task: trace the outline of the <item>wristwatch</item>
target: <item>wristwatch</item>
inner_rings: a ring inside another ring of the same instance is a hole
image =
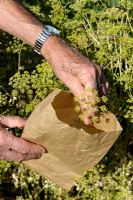
[[[41,49],[45,41],[51,36],[55,36],[59,37],[60,35],[60,31],[58,30],[54,27],[49,25],[45,25],[43,30],[39,35],[36,41],[35,40],[34,50],[36,53],[41,54]]]

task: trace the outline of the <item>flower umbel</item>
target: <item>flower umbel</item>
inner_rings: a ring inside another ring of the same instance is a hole
[[[77,96],[74,97],[74,101],[77,103],[81,105],[81,107],[78,105],[75,106],[75,111],[78,112],[82,112],[79,114],[79,118],[80,118],[82,122],[87,116],[91,116],[93,111],[93,116],[91,118],[93,123],[94,122],[98,122],[100,118],[99,119],[100,113],[104,113],[107,112],[107,108],[105,104],[106,104],[108,100],[106,96],[99,97],[98,95],[98,91],[89,87],[87,87],[83,93],[81,95]]]

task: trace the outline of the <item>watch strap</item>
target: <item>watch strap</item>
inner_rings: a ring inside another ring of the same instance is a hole
[[[41,49],[44,43],[47,39],[49,37],[53,34],[49,32],[48,33],[46,26],[48,25],[46,25],[43,30],[39,35],[36,41],[35,40],[34,50],[36,53],[41,54]]]

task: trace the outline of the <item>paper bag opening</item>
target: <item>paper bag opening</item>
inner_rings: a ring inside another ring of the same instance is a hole
[[[42,175],[48,178],[55,183],[64,188],[70,188],[74,183],[76,179],[84,175],[85,171],[95,166],[103,157],[111,147],[118,137],[122,130],[120,125],[116,118],[113,114],[109,112],[100,116],[100,123],[94,123],[94,126],[88,126],[79,120],[78,113],[75,112],[74,107],[75,107],[73,98],[72,94],[59,90],[57,90],[52,93],[39,104],[32,113],[29,118],[26,124],[23,134],[23,138],[33,142],[38,143],[42,145],[47,148],[48,153],[43,155],[40,159],[34,160],[25,161],[25,164]]]

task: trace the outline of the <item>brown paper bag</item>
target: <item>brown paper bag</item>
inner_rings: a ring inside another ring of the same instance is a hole
[[[88,126],[79,120],[78,115],[74,110],[74,104],[73,97],[71,94],[64,92],[60,90],[57,90],[52,93],[39,104],[35,109],[29,118],[25,127],[23,134],[23,138],[38,143],[42,145],[46,148],[48,152],[39,159],[35,160],[25,161],[25,164],[42,175],[48,178],[55,183],[64,188],[69,188],[73,185],[75,180],[80,177],[83,176],[85,171],[95,166],[103,157],[114,143],[118,137],[122,130],[120,125],[115,116],[111,113],[107,113],[100,116],[100,123],[95,123],[94,127],[90,125]]]

